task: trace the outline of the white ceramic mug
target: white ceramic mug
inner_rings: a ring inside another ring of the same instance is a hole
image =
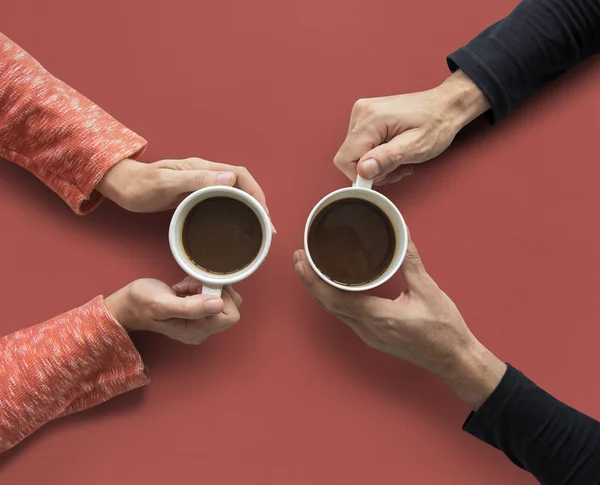
[[[309,216],[305,227],[304,238],[304,246],[308,261],[317,275],[329,284],[340,289],[350,291],[364,291],[376,288],[391,278],[399,269],[405,257],[408,243],[408,229],[402,215],[394,204],[386,197],[380,193],[372,190],[372,182],[359,176],[356,182],[350,187],[337,190],[327,195],[314,207]],[[387,269],[377,278],[362,285],[345,285],[332,280],[322,273],[311,257],[308,245],[308,237],[311,226],[317,214],[331,203],[346,198],[360,198],[372,203],[382,210],[392,224],[395,237],[395,248],[393,257]]]
[[[220,296],[224,286],[240,282],[255,272],[267,256],[272,238],[272,228],[269,216],[264,208],[260,205],[256,199],[247,193],[237,188],[221,186],[214,186],[201,189],[189,195],[179,204],[172,217],[169,230],[169,242],[172,254],[180,267],[190,276],[202,282],[203,286],[201,293]],[[242,202],[252,210],[260,222],[262,231],[262,241],[260,249],[256,257],[249,265],[234,272],[225,274],[217,274],[209,272],[195,265],[186,253],[183,243],[182,235],[185,220],[190,211],[199,203],[204,200],[216,197],[228,197]]]

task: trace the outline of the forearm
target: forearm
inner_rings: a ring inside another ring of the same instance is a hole
[[[506,18],[486,29],[465,46],[448,56],[449,67],[453,70],[460,69],[474,81],[486,95],[491,104],[490,119],[493,123],[506,116],[535,92],[582,60],[600,52],[600,0],[523,0]]]
[[[530,472],[543,484],[561,484],[565,483],[586,485],[599,483],[600,471],[600,423],[559,401],[537,386],[515,369],[503,363],[477,342],[457,359],[456,365],[450,367],[440,377],[452,388],[454,392],[474,410],[465,423],[464,430],[481,440],[501,450],[516,465]]]
[[[64,415],[91,407],[124,392],[148,384],[148,379],[140,357],[125,331],[111,316],[104,305],[102,298],[98,297],[91,302],[39,325],[25,329],[0,339],[0,452],[9,449],[47,422]]]
[[[497,387],[505,374],[507,366],[479,342],[474,340],[468,347],[458,352],[452,364],[445,367],[439,376],[457,395],[466,404],[475,411],[482,405]]]
[[[488,99],[478,86],[462,71],[457,71],[447,78],[441,85],[434,89],[439,95],[439,98],[443,104],[442,111],[453,127],[455,134],[472,121],[490,109],[490,105]]]
[[[30,171],[64,199],[75,212],[82,214],[91,210],[100,202],[100,195],[94,189],[107,171],[116,164],[125,159],[138,156],[146,146],[145,140],[126,128],[89,100],[47,72],[34,58],[5,36],[0,33],[0,156],[20,165]]]

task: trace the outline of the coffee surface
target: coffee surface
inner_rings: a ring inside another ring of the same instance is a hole
[[[346,198],[334,202],[322,209],[315,217],[309,230],[308,245],[312,260],[325,276],[336,282],[352,286],[365,284],[376,279],[389,267],[394,255],[396,242],[393,227],[389,219],[379,207],[363,199],[355,198]]]
[[[182,235],[183,246],[187,254],[194,264],[210,273],[223,274],[231,273],[246,267],[256,258],[260,250],[262,242],[262,230],[260,221],[254,211],[245,204],[235,199],[227,197],[214,197],[199,202],[189,213],[185,220]]]

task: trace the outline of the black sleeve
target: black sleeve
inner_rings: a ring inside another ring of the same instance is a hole
[[[518,466],[530,472],[544,485],[589,485],[600,484],[600,423],[559,401],[540,388],[509,364],[506,373],[498,386],[479,410],[468,417],[462,429],[504,452],[510,460]]]
[[[486,29],[465,46],[448,56],[447,61],[451,71],[460,69],[476,83],[488,98],[492,108],[487,115],[493,124],[506,116],[532,94],[582,60],[600,52],[600,0],[523,0],[509,16]]]

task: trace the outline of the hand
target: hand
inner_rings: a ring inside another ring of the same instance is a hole
[[[230,286],[224,289],[222,298],[197,293],[201,290],[201,284],[188,277],[172,288],[163,282],[153,279],[143,279],[137,280],[106,298],[105,304],[112,316],[128,331],[145,330],[160,333],[170,338],[188,344],[200,344],[213,334],[223,331],[239,321],[240,315],[238,310],[242,302],[241,297]]]
[[[211,162],[198,158],[189,158],[181,160],[164,160],[148,164],[127,159],[120,162],[110,169],[97,186],[98,191],[121,207],[133,212],[155,212],[174,208],[191,192],[205,187],[218,185],[229,186],[236,186],[250,194],[268,211],[264,192],[246,168]]]
[[[365,343],[376,349],[398,357],[428,370],[439,376],[468,404],[474,409],[478,408],[495,388],[504,374],[506,366],[478,342],[467,326],[456,306],[427,273],[414,244],[410,243],[401,271],[408,288],[395,301],[336,289],[319,278],[308,263],[304,251],[297,251],[294,257],[296,271],[303,283],[322,306],[349,326]]]
[[[360,100],[355,103],[352,111],[347,137],[334,159],[334,164],[352,180],[356,179],[357,171],[363,178],[373,179],[375,183],[381,185],[395,182],[412,172],[411,164],[423,162],[435,157],[441,153],[450,145],[458,131],[478,116],[489,109],[489,104],[484,94],[464,73],[458,71],[436,88],[418,93]]]

